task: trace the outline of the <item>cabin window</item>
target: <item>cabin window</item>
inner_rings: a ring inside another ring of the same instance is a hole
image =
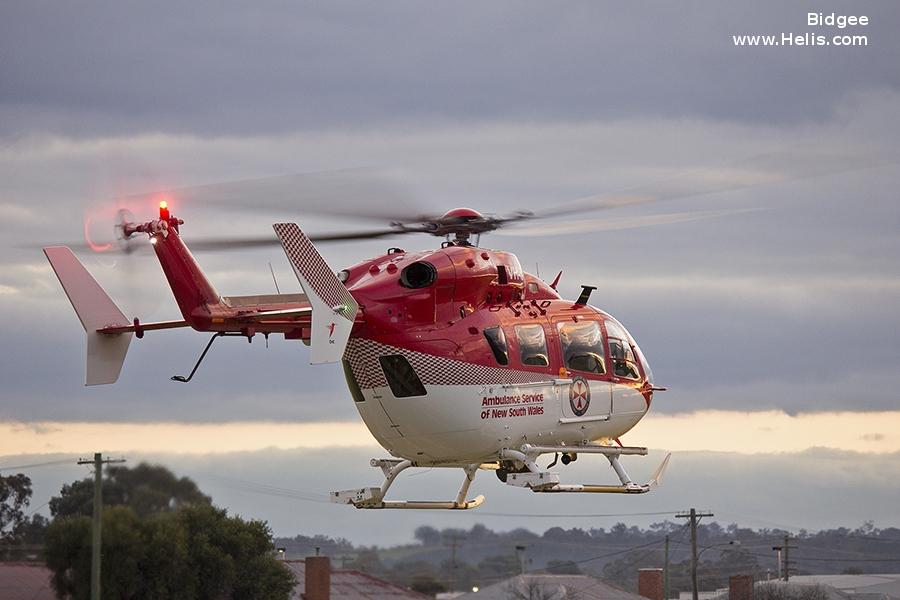
[[[640,378],[636,360],[628,334],[621,326],[611,320],[607,320],[606,324],[608,339],[609,353],[613,366],[613,372],[616,376],[635,380],[639,380]]]
[[[568,369],[590,373],[601,374],[606,373],[604,354],[603,340],[599,322],[595,321],[584,321],[580,322],[563,322],[558,325],[559,336],[562,346],[564,362]]]
[[[398,398],[421,396],[426,395],[426,391],[420,379],[407,359],[402,355],[387,355],[379,357],[379,361],[393,395]]]
[[[502,329],[498,326],[484,329],[484,335],[498,364],[503,365],[508,365],[508,348],[506,338]]]
[[[515,329],[520,351],[520,358],[523,365],[540,366],[548,366],[549,362],[548,358],[545,333],[543,327],[537,323],[533,325],[517,325]]]
[[[636,355],[644,371],[645,376],[648,382],[652,385],[654,384],[654,379],[651,367],[650,367],[649,363],[640,348],[635,344],[634,349]]]

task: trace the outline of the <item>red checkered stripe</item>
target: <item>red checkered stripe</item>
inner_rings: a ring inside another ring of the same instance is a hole
[[[348,362],[360,388],[367,389],[388,386],[378,358],[385,355],[399,354],[405,356],[424,385],[490,385],[521,384],[546,380],[548,376],[540,373],[491,367],[430,355],[359,338],[351,338],[345,351],[344,357]]]
[[[314,293],[321,298],[329,307],[344,306],[348,307],[348,311],[341,311],[342,316],[349,319],[353,318],[349,309],[357,306],[354,300],[344,285],[340,282],[308,238],[295,223],[275,223],[273,227],[281,241],[287,255],[295,269],[302,274]]]

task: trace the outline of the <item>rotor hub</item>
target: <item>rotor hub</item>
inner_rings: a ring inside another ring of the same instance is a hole
[[[483,220],[484,216],[476,210],[465,207],[458,207],[447,212],[439,219],[442,221],[451,221],[456,220],[464,222],[475,220]]]

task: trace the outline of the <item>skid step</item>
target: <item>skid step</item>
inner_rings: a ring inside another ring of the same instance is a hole
[[[637,455],[643,456],[648,454],[648,450],[646,447],[626,446],[612,446],[597,444],[583,444],[567,446],[550,446],[526,444],[521,447],[523,453],[531,455],[536,455],[556,453],[583,453],[602,454],[608,456]]]
[[[508,485],[527,488],[540,493],[590,493],[641,494],[646,493],[659,484],[672,455],[668,453],[647,483],[641,484],[633,482],[619,461],[620,454],[646,454],[646,448],[632,447],[613,447],[590,444],[575,446],[533,446],[525,443],[520,450],[504,449],[499,456],[500,460],[514,461],[521,465],[521,471],[508,473],[504,482]],[[557,452],[574,453],[585,452],[605,455],[620,481],[619,485],[597,484],[562,484],[558,474],[539,468],[535,461],[539,454]]]

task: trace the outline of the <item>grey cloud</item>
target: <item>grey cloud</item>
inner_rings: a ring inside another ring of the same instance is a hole
[[[807,8],[777,2],[727,3],[698,1],[623,6],[613,2],[545,3],[384,3],[348,2],[319,4],[278,2],[246,4],[194,3],[112,4],[92,1],[74,6],[6,2],[0,11],[0,37],[4,59],[0,66],[0,130],[7,138],[42,131],[82,136],[164,131],[206,135],[270,133],[378,123],[496,119],[586,119],[642,115],[705,117],[763,123],[824,120],[848,93],[872,89],[896,89],[900,80],[894,65],[900,42],[892,33],[900,9],[891,1],[867,3],[869,46],[860,48],[738,48],[732,44],[732,34],[805,33]],[[816,10],[859,13],[859,3],[829,1],[816,4]]]
[[[165,136],[78,141],[54,139],[22,141],[0,148],[1,199],[29,218],[0,219],[5,248],[0,271],[0,305],[7,322],[1,335],[7,349],[0,366],[5,391],[0,397],[0,417],[21,420],[315,420],[356,418],[338,369],[308,366],[306,348],[275,338],[267,352],[261,342],[219,341],[194,383],[182,387],[167,378],[190,369],[206,338],[187,331],[162,332],[133,343],[120,384],[107,389],[83,389],[83,332],[41,253],[18,244],[79,238],[84,204],[119,193],[280,173],[380,163],[404,167],[409,185],[439,210],[463,204],[501,213],[522,208],[538,209],[561,201],[667,178],[680,170],[715,167],[770,150],[820,145],[831,148],[879,148],[878,160],[897,159],[897,94],[866,94],[823,127],[776,129],[715,122],[659,119],[546,124],[484,124],[471,127],[344,131],[286,137],[205,139]],[[608,212],[610,217],[769,208],[659,227],[542,238],[486,237],[484,243],[516,252],[526,269],[551,277],[563,268],[562,293],[574,298],[581,282],[600,285],[592,301],[625,322],[650,358],[659,382],[672,390],[659,398],[654,409],[667,412],[709,408],[779,408],[792,412],[841,409],[878,410],[897,408],[898,304],[897,167],[888,166]],[[128,314],[145,320],[178,318],[177,309],[153,255],[129,257],[85,256],[87,266]],[[216,206],[184,206],[186,240],[218,234],[255,235],[269,231],[271,222],[295,217],[309,231],[350,228],[350,221],[330,221],[266,209],[264,197],[252,212],[223,210]],[[221,293],[257,293],[274,289],[266,264],[271,260],[283,289],[296,289],[296,281],[278,248],[267,251],[197,257]],[[410,249],[433,247],[435,240],[423,237],[321,246],[327,260],[337,269],[398,243]]]

